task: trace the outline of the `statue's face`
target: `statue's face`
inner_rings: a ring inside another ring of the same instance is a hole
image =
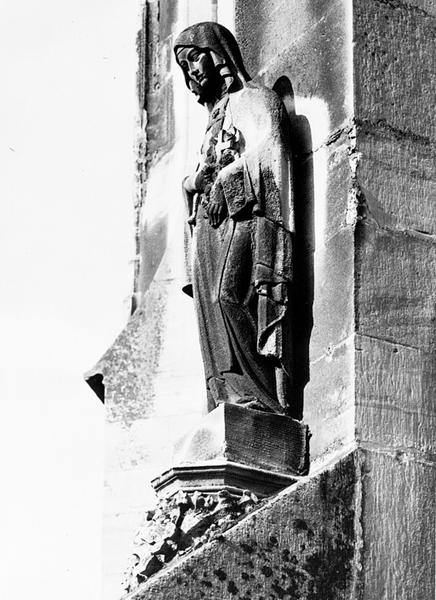
[[[188,77],[192,80],[204,90],[214,85],[217,79],[217,75],[215,66],[209,54],[201,49],[194,47],[185,47],[187,48],[182,48],[178,54],[178,61],[182,69],[187,73]]]

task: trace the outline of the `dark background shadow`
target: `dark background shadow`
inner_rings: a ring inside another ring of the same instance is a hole
[[[287,76],[281,76],[272,87],[281,98],[286,108],[289,118],[288,122],[292,161],[292,180],[294,193],[295,233],[293,250],[294,254],[294,276],[292,293],[291,330],[292,328],[294,378],[291,399],[290,416],[297,419],[303,419],[304,388],[310,377],[309,356],[309,344],[313,324],[314,274],[314,196],[312,139],[309,121],[305,116],[296,114],[295,110],[294,93],[291,82]]]

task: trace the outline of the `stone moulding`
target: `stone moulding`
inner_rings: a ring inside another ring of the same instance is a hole
[[[224,488],[238,497],[247,489],[261,497],[267,496],[294,483],[299,477],[308,473],[309,455],[308,447],[309,431],[306,425],[287,416],[248,409],[241,406],[224,403],[203,418],[175,444],[171,468],[153,480],[152,485],[160,497],[168,497],[180,491],[211,493]]]
[[[259,497],[264,497],[282,489],[298,481],[298,476],[275,472],[257,468],[251,468],[243,464],[227,461],[223,463],[194,465],[180,465],[170,469],[152,481],[152,485],[158,494],[162,491],[166,495],[170,496],[180,490],[191,493],[200,490],[205,493],[211,493],[224,489],[236,496],[241,496],[247,487]]]

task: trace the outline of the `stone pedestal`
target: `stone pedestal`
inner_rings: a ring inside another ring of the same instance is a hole
[[[152,485],[160,497],[170,497],[179,491],[190,492],[212,493],[223,489],[239,497],[246,489],[262,498],[295,482],[298,477],[308,473],[308,427],[302,423],[285,416],[248,409],[238,405],[222,404],[206,416],[176,443],[171,468],[152,481]]]
[[[131,592],[174,560],[220,537],[260,504],[260,499],[291,485],[307,473],[309,461],[308,442],[308,427],[302,423],[286,416],[258,411],[231,404],[222,404],[203,418],[175,444],[171,468],[155,479],[152,484],[159,497],[156,509],[147,511],[134,540],[133,560],[125,575],[125,591]]]

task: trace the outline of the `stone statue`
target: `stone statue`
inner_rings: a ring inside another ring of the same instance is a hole
[[[292,342],[290,328],[290,288],[292,280],[292,251],[293,207],[290,180],[290,161],[286,127],[287,116],[282,102],[273,91],[251,83],[235,38],[225,27],[213,22],[203,22],[185,29],[177,38],[174,49],[177,61],[183,72],[187,86],[210,114],[201,151],[201,158],[195,173],[184,180],[183,187],[188,206],[190,227],[192,234],[192,283],[184,290],[193,295],[197,315],[207,388],[209,411],[224,402],[281,414],[292,414]]]

